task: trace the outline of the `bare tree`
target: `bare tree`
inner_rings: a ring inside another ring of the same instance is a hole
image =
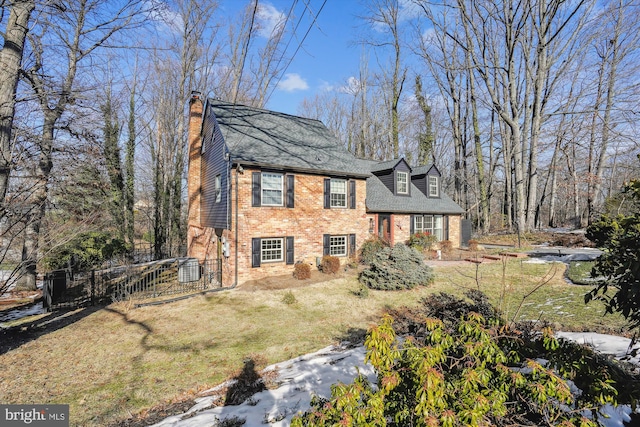
[[[407,74],[407,67],[403,64],[402,49],[402,36],[400,18],[400,2],[396,0],[376,0],[367,3],[369,14],[364,18],[372,26],[372,31],[381,33],[389,37],[375,37],[364,42],[378,48],[386,48],[391,47],[392,51],[389,68],[386,64],[380,63],[381,81],[380,86],[384,88],[383,93],[388,104],[389,114],[389,137],[390,149],[387,157],[398,158],[400,150],[399,113],[399,105],[401,98],[404,84]],[[379,61],[386,57],[386,53],[379,52]],[[386,70],[391,69],[390,75]]]
[[[3,37],[3,46],[0,52],[0,218],[4,217],[4,200],[6,195],[11,168],[13,146],[12,131],[16,98],[16,93],[30,16],[35,7],[35,0],[14,1],[10,6],[10,14]]]
[[[145,2],[130,0],[117,3],[111,2],[107,5],[97,0],[77,0],[59,8],[54,4],[46,5],[40,16],[37,28],[28,35],[30,50],[28,64],[23,74],[40,107],[42,118],[42,132],[38,141],[39,157],[35,171],[36,183],[30,202],[36,207],[25,231],[25,239],[23,253],[23,261],[25,265],[23,287],[27,289],[36,289],[36,273],[41,225],[46,213],[48,197],[48,186],[53,164],[53,154],[59,122],[69,107],[83,97],[76,79],[80,69],[97,50],[106,46],[120,30],[139,25],[143,21]],[[60,65],[60,55],[66,58],[66,64]]]
[[[590,123],[588,158],[588,185],[586,215],[586,220],[590,222],[596,212],[596,205],[602,202],[601,190],[608,152],[614,127],[614,110],[621,101],[621,95],[625,92],[620,89],[622,83],[620,66],[630,59],[634,60],[640,47],[640,16],[637,5],[633,2],[621,0],[609,3],[599,16],[598,22],[602,27],[593,43],[595,54],[599,62],[597,70],[597,88]],[[637,66],[630,62],[626,73],[637,71]]]

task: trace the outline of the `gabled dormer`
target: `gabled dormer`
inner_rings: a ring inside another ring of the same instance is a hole
[[[396,196],[402,196],[411,197],[411,176],[412,172],[410,167],[404,159],[395,159],[393,160],[379,163],[372,168],[372,173],[377,176],[384,185]]]
[[[411,182],[422,192],[429,198],[441,198],[441,173],[434,164],[429,164],[423,166],[415,167],[412,172],[411,177]]]

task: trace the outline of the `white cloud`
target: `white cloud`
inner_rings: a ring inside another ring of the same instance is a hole
[[[356,94],[360,89],[361,84],[359,79],[353,76],[347,78],[346,84],[338,88],[337,91],[343,93],[347,94],[352,95]]]
[[[278,83],[277,87],[281,90],[288,92],[292,92],[300,90],[306,90],[310,88],[307,83],[298,73],[286,73],[285,78]]]
[[[286,19],[286,15],[277,9],[271,4],[266,3],[260,3],[256,14],[257,22],[257,30],[259,35],[266,38],[271,38],[273,34],[278,32],[284,24]]]

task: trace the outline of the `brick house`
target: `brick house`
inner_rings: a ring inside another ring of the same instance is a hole
[[[188,257],[222,261],[222,281],[225,286],[272,275],[291,274],[295,262],[315,263],[318,258],[326,254],[345,258],[356,254],[362,242],[377,234],[391,243],[406,242],[412,232],[429,231],[442,240],[451,240],[456,247],[460,245],[460,229],[462,209],[441,191],[441,175],[435,165],[411,168],[404,159],[380,162],[355,158],[320,121],[209,99],[204,103],[197,92],[190,99],[189,120],[188,225]]]

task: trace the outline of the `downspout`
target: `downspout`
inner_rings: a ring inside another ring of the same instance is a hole
[[[235,184],[235,190],[234,188],[235,196],[235,262],[234,277],[235,281],[232,288],[236,287],[238,283],[238,268],[239,264],[238,260],[239,248],[238,250],[239,243],[238,239],[239,235],[239,222],[238,224],[239,215],[238,211],[239,205],[238,197],[239,195],[238,188],[238,184],[239,180],[238,176],[240,172],[240,166],[238,163],[236,167]]]

